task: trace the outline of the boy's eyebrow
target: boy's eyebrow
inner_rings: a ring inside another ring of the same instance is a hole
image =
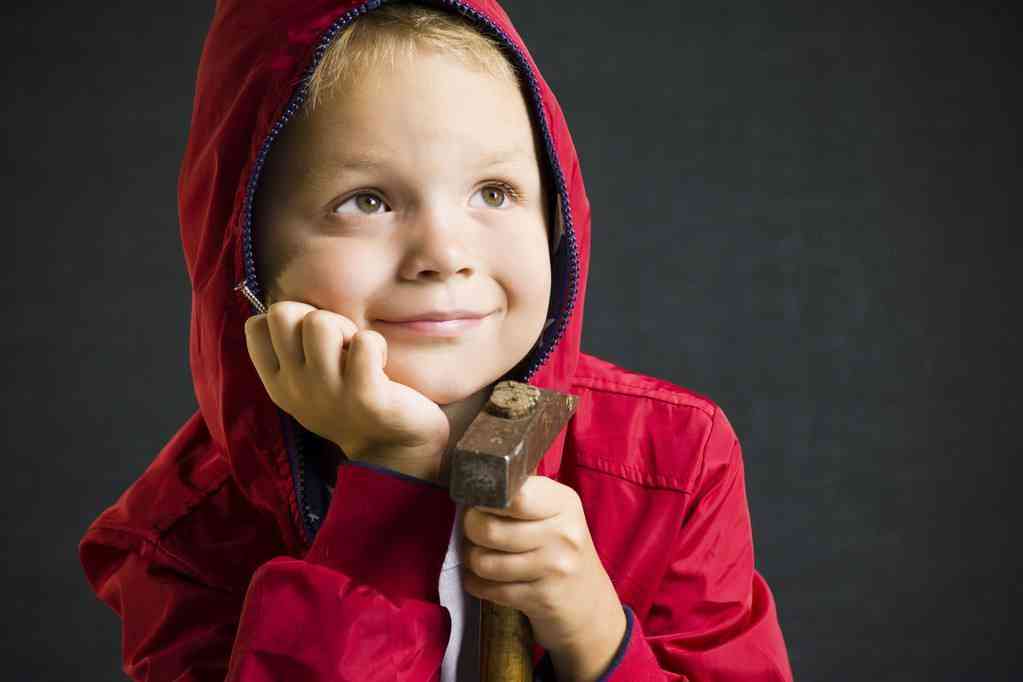
[[[369,154],[353,154],[329,159],[324,165],[310,170],[309,174],[318,177],[327,177],[336,176],[348,171],[371,171],[384,169],[389,165],[387,158]],[[483,157],[478,165],[478,169],[487,169],[502,165],[528,161],[530,157],[519,147],[512,147],[494,152]]]
[[[326,168],[338,172],[349,170],[374,170],[383,167],[387,165],[386,157],[378,157],[370,155],[360,155],[342,156],[332,159],[326,164]]]
[[[519,147],[512,147],[514,148],[503,149],[493,153],[483,158],[479,166],[481,168],[489,168],[510,163],[529,161],[529,154]]]
[[[365,155],[353,155],[351,156],[331,156],[327,158],[305,166],[298,174],[300,181],[304,183],[310,183],[314,185],[326,185],[335,182],[347,172],[371,171],[386,167],[386,161],[382,158]]]

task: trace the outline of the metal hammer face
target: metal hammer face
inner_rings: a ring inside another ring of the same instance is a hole
[[[507,508],[527,477],[531,475],[545,452],[575,411],[579,397],[543,389],[516,381],[502,381],[495,386],[490,399],[459,440],[452,454],[449,484],[451,499],[467,506],[484,506],[496,508]]]

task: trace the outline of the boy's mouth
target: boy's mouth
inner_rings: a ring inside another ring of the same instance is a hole
[[[450,310],[446,311],[434,310],[418,314],[400,317],[393,320],[379,320],[390,323],[404,323],[420,321],[448,321],[468,319],[480,319],[489,315],[490,313],[479,312],[467,310]]]
[[[492,314],[470,311],[433,311],[428,313],[419,314],[402,320],[378,320],[391,329],[432,336],[452,337],[479,326]]]

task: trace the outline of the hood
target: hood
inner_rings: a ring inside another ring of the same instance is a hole
[[[179,211],[183,248],[192,289],[190,364],[200,415],[243,494],[256,506],[276,516],[287,539],[303,545],[310,541],[300,512],[301,473],[295,473],[294,420],[271,401],[248,356],[244,334],[244,320],[261,311],[262,290],[255,271],[252,207],[263,164],[279,132],[286,126],[305,98],[305,83],[325,45],[350,22],[380,6],[382,1],[344,2],[277,0],[224,0],[217,3],[199,63],[190,131],[178,181]],[[590,237],[590,211],[575,150],[561,108],[506,13],[495,1],[467,0],[428,3],[468,18],[477,28],[498,38],[515,55],[513,62],[523,78],[526,99],[544,151],[540,162],[546,165],[563,219],[564,233],[552,258],[552,297],[548,317],[554,318],[537,347],[505,377],[567,394],[579,360]],[[557,478],[566,436],[563,431],[542,460],[537,473]]]

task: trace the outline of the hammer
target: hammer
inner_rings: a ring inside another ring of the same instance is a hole
[[[487,403],[460,438],[451,456],[449,487],[452,500],[465,505],[507,508],[527,478],[532,474],[553,440],[562,430],[574,412],[578,401],[576,396],[543,389],[516,381],[503,381],[496,384]],[[480,679],[484,682],[531,682],[533,678],[532,654],[533,638],[528,618],[516,609],[482,600],[480,631]]]

